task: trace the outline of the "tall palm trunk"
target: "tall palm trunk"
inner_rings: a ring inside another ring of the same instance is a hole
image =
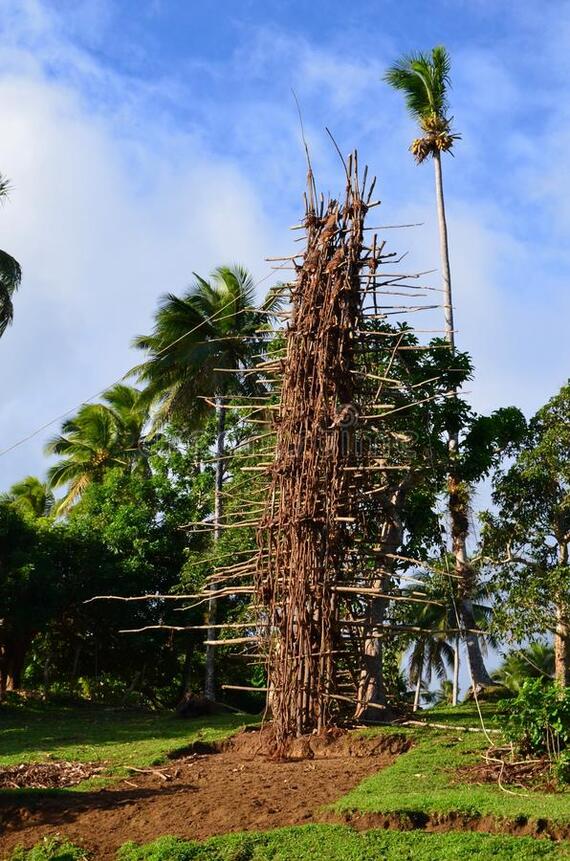
[[[452,705],[455,706],[458,704],[459,683],[460,652],[460,639],[457,635],[455,639],[454,654],[453,679],[452,698]]]
[[[435,175],[435,186],[440,244],[441,269],[444,294],[444,313],[446,336],[453,350],[455,346],[453,310],[451,287],[451,274],[450,270],[448,237],[443,185],[441,158],[440,152],[436,151],[433,156]]]
[[[214,531],[213,535],[215,543],[219,541],[221,533],[221,520],[223,513],[222,491],[225,465],[225,405],[222,397],[216,396],[215,402],[216,406],[216,455],[214,505]],[[206,699],[215,701],[216,697],[215,672],[215,646],[209,644],[206,648],[205,679],[204,691]],[[216,621],[217,599],[211,596],[208,602],[208,625],[214,626]],[[209,627],[207,631],[208,642],[216,639],[216,627]],[[211,590],[215,590],[216,586],[212,583]]]
[[[420,706],[421,691],[422,679],[422,672],[421,665],[418,669],[418,673],[416,683],[413,707],[413,711],[417,712]],[[423,661],[423,654],[422,656],[422,663]]]
[[[461,597],[459,604],[460,620],[466,632],[466,642],[469,665],[474,687],[488,686],[494,684],[485,666],[479,642],[478,635],[471,633],[475,627],[472,600],[472,574],[468,561],[466,542],[468,530],[467,506],[468,502],[467,494],[461,492],[460,482],[453,472],[453,462],[458,452],[458,434],[450,434],[448,441],[450,472],[448,480],[449,492],[449,511],[451,522],[452,543],[455,560],[455,573],[460,578],[458,581]],[[445,209],[441,157],[440,151],[436,150],[433,155],[435,178],[435,186],[440,244],[441,267],[444,296],[444,313],[446,338],[453,352],[455,348],[455,340],[447,225]]]
[[[556,623],[554,640],[555,654],[555,679],[561,686],[566,687],[570,686],[570,616],[566,603],[559,602],[556,607]],[[560,566],[564,566],[568,565],[568,544],[563,540],[559,543],[558,562]]]

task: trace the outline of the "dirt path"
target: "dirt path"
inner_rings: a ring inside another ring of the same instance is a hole
[[[166,781],[158,774],[141,774],[134,772],[132,777],[109,788],[90,792],[62,792],[54,795],[39,793],[19,799],[0,795],[0,854],[6,858],[18,843],[28,848],[45,836],[57,833],[91,850],[97,859],[114,859],[117,848],[126,841],[147,842],[167,834],[189,839],[200,839],[233,831],[268,829],[291,824],[303,824],[318,818],[321,807],[340,797],[367,776],[390,764],[409,742],[401,736],[389,736],[380,741],[336,745],[316,753],[315,758],[296,761],[276,762],[255,753],[250,738],[239,738],[226,750],[212,754],[197,754],[178,760],[161,771],[169,777]]]

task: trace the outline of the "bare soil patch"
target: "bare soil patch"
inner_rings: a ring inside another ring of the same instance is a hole
[[[216,748],[194,746],[187,754],[155,769],[131,770],[129,777],[108,788],[90,791],[44,793],[38,791],[25,796],[9,793],[0,795],[0,851],[5,858],[17,844],[31,846],[46,835],[57,833],[92,851],[97,859],[114,859],[117,848],[126,841],[146,842],[167,834],[187,839],[199,839],[233,831],[268,829],[291,824],[301,824],[320,819],[323,805],[329,804],[347,792],[367,776],[392,763],[398,754],[408,749],[411,742],[406,736],[392,733],[371,738],[341,732],[303,739],[289,752],[290,759],[276,759],[269,734],[261,732],[244,732]]]

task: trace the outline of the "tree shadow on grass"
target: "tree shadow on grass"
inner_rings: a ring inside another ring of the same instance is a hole
[[[87,811],[110,810],[124,807],[159,795],[163,797],[183,792],[190,793],[198,791],[198,787],[191,783],[177,783],[171,786],[163,786],[111,789],[102,789],[95,791],[74,792],[67,789],[49,789],[5,790],[0,793],[0,830],[18,831],[23,827],[48,825],[56,827],[68,824]]]
[[[89,760],[106,760],[117,766],[124,756],[131,762],[139,755],[147,762],[154,754],[159,757],[186,744],[194,738],[205,734],[208,740],[223,736],[255,719],[243,714],[228,714],[189,719],[182,719],[169,712],[124,711],[100,707],[58,708],[54,707],[16,708],[1,706],[0,711],[0,766],[13,762],[42,758],[42,753],[68,759]]]

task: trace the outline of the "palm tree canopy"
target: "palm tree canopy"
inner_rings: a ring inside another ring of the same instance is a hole
[[[11,323],[13,318],[13,303],[12,299],[13,295],[20,286],[22,275],[20,264],[10,255],[7,252],[0,250],[0,337]],[[0,174],[0,202],[7,197],[10,189],[10,184],[7,178]]]
[[[450,86],[450,57],[444,46],[436,46],[431,53],[431,57],[424,52],[402,57],[385,73],[384,80],[394,88],[404,93],[408,109],[413,118],[420,122],[429,116],[446,117],[448,108],[447,91]]]
[[[549,681],[554,677],[555,663],[553,645],[543,642],[533,642],[525,648],[509,652],[504,657],[500,666],[494,675],[495,679],[513,692],[518,692],[526,680],[530,678],[542,678]]]
[[[60,460],[48,469],[48,483],[50,488],[67,486],[66,494],[57,508],[58,514],[65,513],[75,503],[92,481],[100,481],[106,470],[112,468],[131,469],[144,455],[141,443],[147,411],[143,408],[139,390],[119,383],[107,391],[103,396],[105,403],[83,405],[75,416],[63,423],[61,433],[49,440],[45,449],[47,454],[60,456]]]
[[[14,293],[18,288],[21,282],[22,275],[20,265],[15,259],[5,252],[0,249],[0,337],[13,320],[13,303],[12,298]]]
[[[227,371],[238,371],[251,365],[251,355],[261,347],[260,329],[264,328],[281,306],[280,295],[274,290],[270,291],[260,307],[255,307],[255,286],[252,276],[241,266],[216,268],[209,281],[195,274],[194,283],[182,298],[169,293],[160,301],[152,334],[135,338],[134,345],[148,354],[147,360],[132,371],[146,384],[145,396],[156,407],[155,426],[159,425],[174,413],[181,413],[190,422],[197,420],[207,406],[204,397],[224,396],[255,389],[255,381],[252,377]]]
[[[409,656],[408,665],[408,673],[411,682],[416,682],[419,677],[423,677],[429,685],[434,671],[439,680],[446,679],[446,664],[453,667],[454,651],[448,640],[447,630],[448,626],[448,618],[445,606],[433,604],[414,604],[414,624],[430,634],[424,632],[416,638]]]
[[[16,483],[11,487],[7,499],[25,516],[36,518],[48,516],[53,508],[54,504],[54,497],[47,484],[41,481],[36,476],[29,476]]]
[[[451,66],[450,57],[444,46],[438,46],[432,49],[431,55],[420,53],[404,56],[388,69],[383,78],[392,87],[404,93],[406,104],[411,115],[419,124],[424,134],[421,138],[414,140],[410,148],[419,163],[427,157],[443,151],[450,151],[460,135],[451,133],[451,119],[447,117],[448,107],[448,91],[451,85],[450,74]]]
[[[454,661],[454,646],[458,624],[457,604],[459,600],[456,583],[448,580],[445,565],[438,571],[438,562],[431,561],[435,574],[415,572],[414,577],[425,584],[420,590],[436,603],[410,603],[405,610],[405,622],[422,630],[414,638],[408,657],[408,676],[413,684],[420,676],[429,684],[434,673],[439,680],[446,680],[446,665],[452,668]],[[479,580],[472,593],[474,618],[479,630],[485,631],[492,615],[492,608],[483,602],[489,597],[486,585]],[[490,632],[480,637],[482,650],[486,650],[486,643],[497,645]],[[413,594],[417,587],[411,586],[403,590],[405,594]]]

